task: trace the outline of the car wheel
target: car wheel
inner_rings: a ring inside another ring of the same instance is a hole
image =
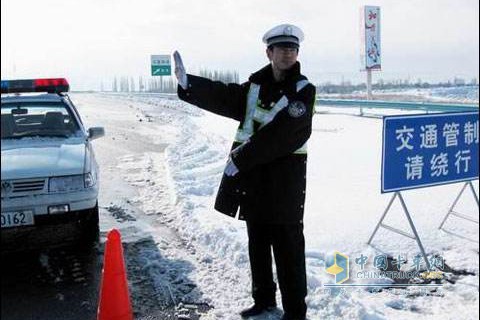
[[[95,207],[89,210],[89,212],[83,223],[82,227],[81,244],[86,247],[90,247],[97,243],[99,239],[99,215],[98,202]]]

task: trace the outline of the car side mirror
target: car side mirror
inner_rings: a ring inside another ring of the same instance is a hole
[[[91,140],[93,140],[104,136],[105,135],[105,131],[103,127],[92,127],[88,129],[88,138]]]

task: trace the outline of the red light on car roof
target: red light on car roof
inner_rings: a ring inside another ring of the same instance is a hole
[[[64,78],[52,78],[48,79],[35,79],[34,81],[34,85],[35,87],[42,86],[67,86],[69,85],[66,79]]]
[[[50,78],[48,79],[34,79],[34,85],[35,91],[60,92],[65,92],[69,90],[69,85],[68,81],[64,78]]]

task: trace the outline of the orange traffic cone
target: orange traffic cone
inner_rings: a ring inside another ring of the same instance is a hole
[[[105,246],[104,261],[100,291],[100,297],[97,315],[97,320],[133,320],[132,308],[131,306],[127,280],[120,234],[118,230],[112,229],[108,234]]]

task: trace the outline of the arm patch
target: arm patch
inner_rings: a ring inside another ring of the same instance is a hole
[[[292,101],[288,106],[288,113],[291,117],[296,118],[298,118],[302,116],[306,113],[306,109],[307,109],[304,103],[300,101]]]

